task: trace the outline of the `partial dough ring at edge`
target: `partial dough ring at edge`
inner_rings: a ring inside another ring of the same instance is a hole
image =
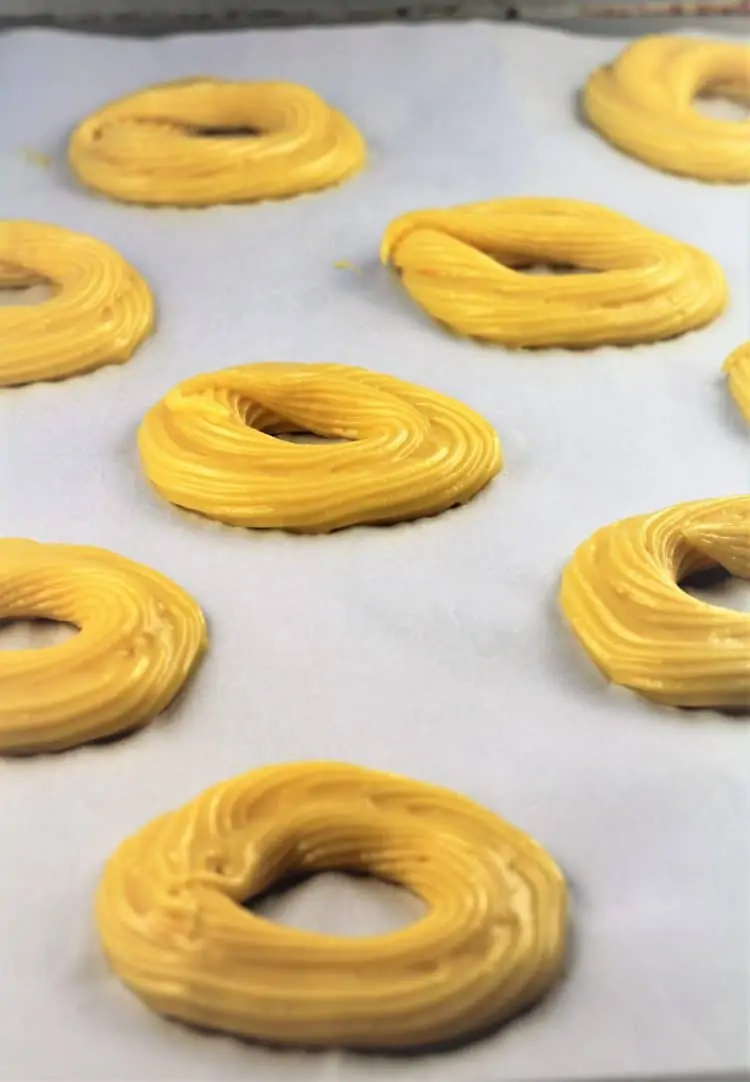
[[[57,226],[25,220],[0,221],[0,287],[14,288],[46,282],[57,289],[53,298],[35,305],[0,307],[0,386],[13,386],[37,381],[62,379],[86,373],[107,365],[125,363],[154,328],[155,306],[149,286],[116,250],[98,239]]]
[[[194,1024],[276,1044],[390,1049],[411,1048],[469,1038],[504,1021],[540,998],[560,976],[564,961],[566,894],[562,873],[541,846],[482,807],[445,789],[339,763],[311,762],[261,768],[214,786],[178,810],[162,816],[122,843],[107,863],[96,900],[97,923],[106,954],[118,977],[153,1011]],[[241,906],[285,877],[336,869],[364,872],[402,884],[426,902],[427,916],[395,933],[359,938],[317,934],[277,925]]]
[[[727,375],[730,391],[744,417],[750,422],[750,342],[747,342],[732,352],[724,363],[723,370]]]
[[[0,651],[0,753],[13,754],[58,751],[143,727],[166,708],[179,693],[198,662],[206,646],[206,626],[200,607],[184,590],[159,573],[106,550],[82,546],[42,543],[18,539],[0,539],[0,620],[45,619],[71,624],[79,630],[72,639],[41,649]]]
[[[750,48],[738,43],[680,36],[658,35],[640,39],[626,46],[613,62],[595,70],[588,78],[583,94],[583,109],[594,130],[610,143],[633,158],[666,172],[710,183],[745,183],[750,181],[750,125],[747,121],[717,120],[703,115],[693,107],[689,97],[705,89],[750,105]]]

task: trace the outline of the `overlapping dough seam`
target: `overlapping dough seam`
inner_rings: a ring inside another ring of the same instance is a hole
[[[673,337],[711,322],[725,309],[728,289],[721,268],[711,256],[647,228],[614,211],[578,200],[520,197],[467,205],[445,210],[416,211],[397,218],[386,229],[381,246],[381,260],[396,269],[406,290],[429,314],[458,334],[493,341],[512,348],[589,348],[607,344],[628,345]],[[587,269],[595,274],[527,275],[519,270],[537,264],[552,264]]]

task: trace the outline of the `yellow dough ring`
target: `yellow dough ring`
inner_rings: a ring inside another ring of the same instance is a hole
[[[104,949],[115,972],[151,1010],[200,1026],[279,1044],[394,1049],[468,1037],[501,1022],[538,999],[559,976],[563,962],[566,914],[565,884],[559,868],[537,843],[477,804],[446,790],[393,775],[341,764],[312,762],[261,768],[211,788],[183,807],[160,817],[125,841],[108,861],[96,898],[96,917]],[[415,924],[390,934],[355,938],[316,934],[274,924],[241,906],[287,876],[335,869],[364,872],[402,885],[425,901],[429,913]]]
[[[69,158],[73,170],[86,185],[117,200],[145,204],[203,206],[291,196],[337,184],[361,168],[366,157],[363,138],[349,120],[306,87],[277,82],[234,82],[198,78],[153,86],[106,105],[83,122],[70,137]]]
[[[726,360],[723,367],[728,379],[730,390],[741,411],[746,419],[750,422],[750,341],[736,349]]]
[[[694,572],[719,566],[736,576],[750,579],[750,495],[684,503],[657,513],[630,518],[601,529],[578,548],[564,572],[560,597],[563,610],[575,634],[601,670],[614,683],[624,685],[653,700],[681,707],[744,709],[750,708],[750,615],[707,604],[683,591],[678,584]]]
[[[331,364],[258,363],[191,378],[171,390],[143,419],[138,438],[143,469],[156,490],[170,502],[231,525],[321,533],[359,523],[386,523],[432,515],[470,499],[502,468],[500,443],[490,424],[469,408],[447,397],[392,377],[350,367]],[[305,432],[349,442],[304,446],[276,438],[279,434]]]
[[[0,387],[37,381],[59,379],[93,370],[106,364],[126,362],[154,326],[154,303],[147,283],[113,248],[96,239],[56,226],[29,221],[0,221],[0,288],[16,288],[48,282],[56,290],[52,298],[32,306],[0,307]]]
[[[0,754],[56,751],[143,726],[161,712],[178,693],[205,648],[206,632],[202,613],[195,601],[166,577],[112,553],[94,548],[7,539],[0,540],[0,620],[43,619],[73,624],[80,632],[67,641],[42,649],[0,651]]]
[[[688,37],[656,36],[643,38],[626,47],[613,63],[596,70],[589,78],[584,91],[584,109],[593,126],[612,143],[629,154],[663,170],[710,182],[750,182],[750,120],[720,120],[703,115],[694,108],[694,100],[698,95],[724,96],[750,106],[750,46]]]
[[[644,227],[614,211],[576,200],[523,197],[460,206],[453,209],[416,211],[393,220],[384,234],[381,249],[382,262],[393,264],[410,296],[435,318],[459,334],[484,339],[512,347],[593,347],[606,344],[626,345],[669,338],[710,323],[726,307],[727,289],[722,270],[709,255]],[[537,264],[552,264],[599,272],[586,274],[528,275],[518,269]]]

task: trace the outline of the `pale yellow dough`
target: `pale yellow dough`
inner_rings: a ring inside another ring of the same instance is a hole
[[[27,220],[0,221],[0,288],[17,288],[45,283],[54,286],[54,296],[35,305],[0,306],[0,387],[42,380],[54,380],[84,373],[108,364],[126,362],[154,326],[154,301],[147,283],[114,249],[97,239],[56,226]]]
[[[630,688],[651,699],[677,706],[750,710],[750,615],[705,603],[682,590],[678,584],[693,572],[718,566],[737,576],[750,579],[750,495],[683,503],[660,512],[629,518],[600,529],[577,549],[563,574],[560,598],[563,610],[575,634],[599,667],[613,682]]]
[[[626,345],[669,338],[710,323],[725,309],[728,291],[721,268],[709,255],[645,227],[612,210],[576,200],[521,197],[461,206],[452,209],[416,211],[395,219],[386,230],[381,247],[381,260],[397,269],[403,285],[415,301],[458,334],[489,340],[511,347],[591,347],[607,344]],[[549,264],[598,272],[586,274],[530,275],[519,270],[537,264]]]
[[[313,762],[260,768],[210,788],[182,808],[159,817],[123,843],[108,861],[96,898],[96,918],[105,951],[115,972],[153,1011],[201,1026],[279,1044],[397,1049],[469,1037],[504,1020],[539,999],[560,975],[564,953],[567,896],[561,870],[536,842],[480,806],[450,791],[400,777],[337,763]],[[287,876],[335,869],[364,872],[402,885],[423,900],[429,911],[423,919],[392,934],[354,938],[317,934],[277,925],[241,906]]]
[[[697,95],[722,96],[750,106],[750,46],[742,43],[676,36],[651,36],[630,43],[612,63],[596,70],[589,78],[584,91],[584,109],[593,126],[612,143],[633,156],[663,170],[706,181],[719,182],[750,182],[750,119],[724,120],[702,115],[693,105]]]
[[[205,206],[292,196],[338,184],[364,165],[365,143],[352,122],[304,86],[278,82],[233,82],[207,78],[196,78],[153,86],[108,104],[90,116],[72,134],[68,155],[73,170],[86,185],[119,201],[159,205]]]
[[[162,712],[180,690],[205,648],[206,630],[201,610],[190,596],[163,575],[112,553],[97,548],[0,539],[0,620],[43,619],[72,624],[79,633],[66,641],[43,649],[0,650],[0,754],[56,751],[140,727]]]
[[[469,500],[500,471],[502,464],[500,441],[490,424],[467,406],[440,394],[390,376],[336,364],[259,363],[194,377],[178,385],[148,412],[139,430],[138,441],[144,471],[158,492],[172,503],[228,524],[256,528],[279,528],[304,532],[325,532],[360,523],[388,523],[432,515]],[[300,445],[276,437],[299,432],[334,438],[330,444]]]
[[[723,369],[727,376],[730,390],[741,411],[746,419],[750,422],[750,341],[734,350],[724,363]]]

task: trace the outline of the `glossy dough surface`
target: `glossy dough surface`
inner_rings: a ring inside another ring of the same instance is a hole
[[[362,167],[365,159],[364,140],[349,120],[312,91],[299,85],[276,82],[235,82],[198,78],[154,86],[108,104],[85,120],[73,133],[68,150],[72,168],[86,185],[118,200],[143,204],[199,206],[287,197],[337,184]]]
[[[746,419],[750,422],[750,341],[734,350],[724,363],[723,369],[727,375],[730,390],[741,411]]]
[[[616,683],[629,687],[649,698],[675,706],[750,709],[750,614],[710,605],[684,592],[678,583],[694,572],[719,566],[734,575],[750,579],[750,495],[683,503],[657,513],[630,518],[601,529],[578,548],[564,572],[560,597],[563,611],[576,635],[603,673]]]
[[[394,265],[411,297],[434,317],[459,334],[497,342],[512,347],[592,347],[605,344],[632,344],[669,338],[709,323],[725,308],[728,290],[720,266],[707,254],[639,225],[625,216],[599,206],[574,200],[522,197],[406,214],[394,220],[385,232],[381,247],[381,261]],[[599,273],[547,275],[529,275],[519,270],[540,264],[574,267]]]
[[[320,533],[359,523],[385,523],[431,515],[469,500],[502,468],[500,443],[491,425],[472,410],[450,398],[392,377],[334,364],[259,363],[195,377],[176,386],[143,419],[138,438],[144,471],[161,496],[175,504],[232,525]],[[275,438],[290,433],[309,433],[346,441],[306,445]]]
[[[126,362],[154,326],[154,302],[147,283],[115,250],[100,240],[56,226],[30,221],[0,221],[0,289],[17,288],[47,283],[54,287],[54,297],[35,305],[0,307],[0,387],[63,378],[93,370],[106,364]]]
[[[609,141],[631,155],[659,169],[707,181],[722,182],[750,182],[750,119],[724,120],[702,115],[693,104],[698,95],[725,97],[746,105],[750,103],[750,45],[679,36],[655,36],[643,38],[626,47],[613,63],[597,69],[589,78],[584,91],[584,109],[590,121]]]
[[[192,598],[163,575],[107,551],[93,548],[6,539],[0,541],[0,620],[45,619],[74,625],[80,631],[69,640],[43,649],[0,651],[0,752],[23,753],[60,750],[145,725],[167,706],[179,691],[206,645],[206,630],[201,610]]]
[[[117,975],[153,1010],[198,1025],[281,1044],[389,1048],[412,1047],[469,1036],[503,1020],[538,999],[558,977],[563,962],[566,910],[565,883],[555,863],[536,842],[473,802],[444,789],[344,764],[311,762],[258,769],[211,788],[185,806],[159,818],[124,842],[109,860],[97,895],[96,915],[105,951]],[[402,885],[425,901],[429,911],[423,919],[392,934],[355,938],[312,933],[272,923],[241,906],[287,876],[337,869],[364,872]]]

